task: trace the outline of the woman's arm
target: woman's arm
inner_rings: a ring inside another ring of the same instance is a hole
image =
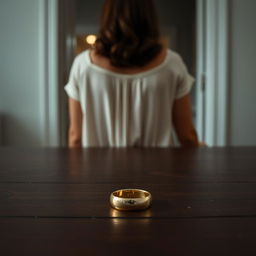
[[[193,123],[192,112],[192,108],[190,99],[189,95],[187,95],[179,99],[174,102],[173,111],[173,124],[180,143],[181,143],[182,146],[196,146],[194,147],[200,146],[195,128]]]
[[[71,98],[69,98],[69,115],[70,121],[69,132],[68,143],[69,147],[73,148],[76,147],[81,147],[82,143],[82,123],[83,115],[81,107],[80,102],[75,100]]]

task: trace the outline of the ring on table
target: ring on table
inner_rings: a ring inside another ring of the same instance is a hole
[[[113,208],[117,210],[123,211],[144,210],[150,207],[152,201],[152,197],[150,193],[147,191],[139,189],[123,189],[112,192],[110,196],[110,203]]]

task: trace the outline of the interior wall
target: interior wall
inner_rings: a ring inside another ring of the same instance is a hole
[[[6,1],[0,0],[0,33],[1,37],[0,58],[0,111],[3,118],[3,144],[9,146],[37,146],[41,143],[40,139],[39,100],[39,20],[39,0],[18,0]]]
[[[230,55],[231,59],[230,88],[230,111],[229,144],[234,146],[243,145],[256,145],[256,84],[255,75],[256,71],[255,67],[256,53],[256,32],[255,34],[256,17],[255,13],[256,7],[256,0],[232,0],[230,13],[231,15],[231,41]]]

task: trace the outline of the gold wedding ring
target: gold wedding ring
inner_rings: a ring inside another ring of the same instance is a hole
[[[110,202],[111,206],[117,210],[123,211],[144,210],[150,207],[152,201],[152,197],[150,193],[147,191],[139,189],[123,189],[112,192],[110,196]]]

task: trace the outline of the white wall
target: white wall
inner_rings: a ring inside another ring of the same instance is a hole
[[[0,91],[0,111],[4,118],[3,128],[4,130],[4,137],[3,139],[4,145],[13,146],[37,146],[41,144],[40,124],[39,87],[39,64],[40,60],[39,55],[39,0],[0,0]]]
[[[231,42],[230,61],[231,65],[230,70],[230,110],[229,145],[256,145],[256,17],[255,13],[256,9],[256,0],[232,0],[230,13],[231,15]]]

